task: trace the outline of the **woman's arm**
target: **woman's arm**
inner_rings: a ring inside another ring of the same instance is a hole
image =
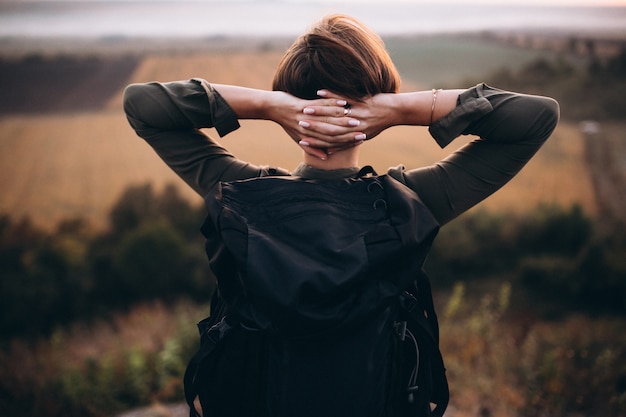
[[[428,126],[450,112],[456,107],[458,95],[465,91],[463,88],[456,90],[433,90],[404,93],[382,93],[367,98],[360,102],[350,103],[351,115],[359,123],[349,132],[355,140],[368,140],[372,139],[389,127],[401,125]],[[333,145],[315,137],[315,133],[334,134],[338,128],[336,119],[332,119],[333,123],[329,123],[324,117],[329,117],[334,114],[334,109],[327,106],[311,103],[304,109],[310,114],[318,116],[318,119],[311,121],[307,129],[311,138],[311,146],[323,147]],[[321,90],[319,94],[323,97],[339,100],[343,98],[325,90]]]
[[[293,97],[285,93],[225,85],[212,85],[201,79],[194,80],[165,83],[134,84],[127,87],[124,96],[124,108],[129,122],[138,135],[147,141],[168,166],[200,195],[205,195],[217,182],[249,178],[276,173],[287,174],[284,170],[276,171],[246,163],[236,158],[217,142],[203,133],[200,129],[214,127],[220,136],[224,136],[239,127],[238,119],[267,119],[281,124],[297,143],[310,137],[298,122],[317,118],[303,112],[303,108],[310,102]],[[333,146],[349,146],[355,141],[349,133],[354,129],[350,124],[350,118],[336,117],[334,121],[347,127],[336,126],[332,136],[321,133],[313,133],[318,137],[335,142]],[[334,113],[343,115],[343,104],[337,100],[321,99],[312,102],[330,108]],[[325,155],[324,151],[307,147],[306,152],[315,152]]]
[[[445,147],[460,135],[473,134],[479,138],[432,166],[406,171],[403,166],[390,170],[390,174],[414,190],[442,224],[451,220],[492,194],[513,178],[548,138],[556,126],[559,116],[559,107],[557,102],[551,98],[527,95],[495,89],[483,84],[465,90],[434,90],[397,94],[378,94],[352,106],[352,116],[361,121],[360,127],[370,140],[388,127],[399,125],[428,125],[430,133],[441,147]],[[325,114],[329,110],[324,107],[313,107],[312,111],[319,115]],[[328,127],[321,124],[314,124],[309,128],[323,131]],[[323,141],[314,141],[315,146],[323,146]],[[340,99],[326,91],[326,96]]]
[[[556,101],[547,97],[527,95],[500,90],[481,84],[460,94],[453,109],[430,125],[429,131],[440,146],[444,147],[460,135],[474,135],[478,138],[432,166],[407,171],[402,167],[390,170],[390,174],[403,182],[417,193],[442,225],[448,222],[491,195],[512,179],[533,156],[553,132],[559,120],[559,107]]]
[[[153,148],[165,163],[199,194],[203,196],[220,180],[231,180],[248,178],[262,175],[262,168],[240,161],[212,139],[199,130],[203,128],[215,127],[221,137],[240,127],[237,116],[222,97],[212,87],[202,80],[178,81],[180,82],[135,84],[128,86],[124,93],[124,109],[129,122],[135,132]]]
[[[347,103],[344,99],[322,98],[315,100],[308,100],[300,99],[284,92],[262,90],[230,85],[212,84],[213,88],[225,99],[240,119],[257,119],[268,120],[278,123],[295,142],[306,152],[320,158],[325,158],[329,149],[339,149],[355,145],[359,143],[358,135],[363,133],[359,129],[360,122],[352,117],[345,117],[344,108]],[[312,105],[319,108],[324,108],[324,115],[319,115],[305,112],[304,109]],[[317,131],[307,129],[312,123],[322,128]],[[319,147],[302,145],[314,142],[321,143]]]

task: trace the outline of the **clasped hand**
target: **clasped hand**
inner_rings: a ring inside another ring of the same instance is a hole
[[[393,125],[390,111],[389,100],[393,94],[380,94],[366,98],[360,101],[350,100],[326,90],[318,91],[319,99],[309,100],[300,99],[283,92],[275,92],[270,111],[270,119],[282,126],[289,135],[304,151],[313,156],[323,159],[336,152],[362,144],[366,140],[372,139],[385,129]]]

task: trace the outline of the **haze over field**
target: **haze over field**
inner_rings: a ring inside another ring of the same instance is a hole
[[[230,0],[196,1],[176,1],[168,0],[152,2],[130,1],[49,1],[37,2],[8,0],[0,3],[0,37],[29,36],[43,37],[56,36],[101,37],[194,37],[248,35],[269,36],[280,35],[295,36],[300,33],[314,20],[328,13],[340,12],[354,15],[383,35],[491,30],[529,30],[585,32],[622,33],[626,32],[626,7],[624,2],[572,1],[478,2],[474,1],[301,1],[234,1]]]

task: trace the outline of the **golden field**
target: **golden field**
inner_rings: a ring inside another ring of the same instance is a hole
[[[82,217],[98,228],[106,226],[108,210],[128,185],[152,182],[158,189],[168,183],[176,183],[192,201],[202,201],[158,159],[144,142],[136,136],[126,121],[121,105],[122,86],[101,110],[6,115],[0,118],[0,212],[16,218],[28,217],[37,225],[48,229],[62,219]],[[507,186],[481,205],[486,209],[524,211],[544,202],[564,205],[579,204],[589,213],[595,213],[594,195],[585,160],[584,139],[577,126],[562,122],[547,144],[520,174]],[[176,80],[199,76],[212,82],[241,84],[249,87],[268,88],[281,53],[277,51],[244,51],[238,52],[147,54],[139,62],[126,83]],[[379,172],[401,163],[410,168],[433,163],[459,146],[467,139],[461,138],[444,150],[439,149],[430,138],[426,128],[398,127],[387,131],[374,140],[363,145],[361,164],[372,164]],[[275,124],[261,121],[243,121],[241,129],[219,140],[238,157],[259,164],[276,165],[290,169],[296,166],[301,152]],[[404,90],[426,87],[404,76]],[[208,130],[208,134],[216,136],[215,132]]]

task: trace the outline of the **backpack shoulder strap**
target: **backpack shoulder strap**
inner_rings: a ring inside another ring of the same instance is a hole
[[[431,410],[429,416],[434,417],[442,417],[447,407],[449,400],[449,388],[446,375],[446,371],[439,345],[439,332],[438,321],[434,306],[430,282],[425,272],[421,271],[415,281],[415,288],[403,293],[401,306],[407,316],[408,326],[419,342],[419,353],[420,359],[418,365],[417,383],[421,390],[427,397],[428,402],[435,404],[435,408]],[[409,387],[410,392],[418,387]]]
[[[183,379],[185,398],[190,410],[190,417],[201,417],[195,407],[194,401],[199,393],[198,380],[198,373],[204,360],[213,352],[218,343],[232,327],[226,322],[226,306],[216,290],[212,298],[211,307],[211,313],[209,317],[199,322],[198,327],[200,335],[200,348],[189,361]]]

